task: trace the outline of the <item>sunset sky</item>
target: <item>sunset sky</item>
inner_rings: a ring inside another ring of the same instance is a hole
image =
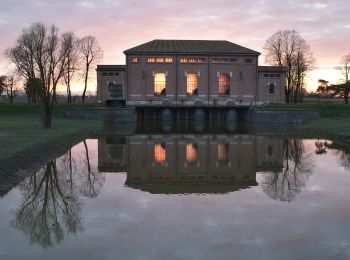
[[[308,89],[317,89],[317,79],[322,78],[334,83],[341,77],[340,73],[334,68],[339,62],[340,57],[350,52],[350,0],[317,1],[307,0],[298,1],[264,0],[247,0],[243,1],[229,0],[92,0],[81,1],[67,0],[1,0],[0,17],[0,53],[0,74],[5,73],[9,63],[3,55],[5,49],[12,46],[23,28],[37,21],[57,25],[62,32],[73,31],[79,38],[90,34],[96,36],[104,52],[103,64],[125,64],[123,50],[153,39],[195,39],[228,40],[263,53],[262,47],[265,41],[270,35],[279,30],[292,29],[299,31],[301,35],[310,45],[316,59],[315,68],[308,75]],[[92,77],[90,86],[90,90],[95,90],[96,84]],[[82,82],[75,85],[75,91],[81,90]],[[259,58],[260,65],[264,65],[264,55]]]

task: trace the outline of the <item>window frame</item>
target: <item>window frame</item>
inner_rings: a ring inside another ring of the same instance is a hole
[[[154,72],[153,79],[153,92],[154,96],[166,96],[167,78],[167,74],[166,72],[156,71],[158,72]],[[164,76],[164,81],[162,77],[162,79],[157,79],[157,75],[161,75]],[[161,88],[161,84],[165,85],[163,86],[165,87]],[[156,91],[157,88],[160,91]]]
[[[199,86],[199,76],[197,72],[187,72],[186,75],[186,95],[189,96],[198,96]],[[189,76],[191,77],[193,78],[189,78]],[[190,88],[190,92],[189,90]],[[190,84],[192,85],[189,85]]]
[[[218,92],[219,96],[230,96],[231,78],[229,73],[223,72],[219,72],[218,79]],[[221,87],[224,87],[220,84],[223,84],[226,83],[225,89],[223,93],[221,93]],[[226,77],[226,79],[225,81],[221,78],[224,77]]]

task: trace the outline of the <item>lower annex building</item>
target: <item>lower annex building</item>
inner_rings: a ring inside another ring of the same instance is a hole
[[[126,65],[97,65],[97,97],[100,102],[123,104],[135,106],[165,106],[169,105],[182,106],[202,105],[207,106],[249,106],[260,105],[270,102],[285,102],[284,88],[286,71],[284,67],[268,66],[258,66],[259,52],[241,46],[228,41],[190,40],[154,40],[124,51],[126,58]]]

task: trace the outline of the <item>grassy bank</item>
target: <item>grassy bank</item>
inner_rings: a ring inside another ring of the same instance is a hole
[[[315,101],[307,101],[300,104],[270,104],[263,108],[258,108],[265,110],[315,110],[319,111],[321,118],[313,121],[309,122],[302,126],[306,130],[325,135],[331,138],[333,138],[350,143],[350,106],[338,101],[323,101],[319,102]]]
[[[322,118],[337,118],[346,117],[350,118],[350,106],[338,101],[324,101],[320,102],[314,101],[305,101],[304,103],[294,104],[276,104],[278,103],[270,104],[264,108],[260,108],[258,109],[271,110],[315,110],[319,111]]]
[[[68,149],[73,144],[78,142],[100,127],[100,123],[95,121],[81,120],[71,120],[65,117],[64,111],[68,107],[92,107],[97,105],[95,104],[73,105],[57,104],[53,115],[52,128],[48,129],[43,128],[40,118],[41,117],[42,105],[38,104],[0,104],[0,173],[10,173],[18,171],[20,169],[32,169],[41,164],[49,160],[59,152],[64,152],[64,149]]]

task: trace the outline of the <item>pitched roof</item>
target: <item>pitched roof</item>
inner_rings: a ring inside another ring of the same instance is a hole
[[[286,72],[287,68],[282,66],[283,67],[279,66],[258,66],[258,71],[261,72]]]
[[[260,53],[228,41],[210,40],[161,40],[157,39],[137,46],[124,51],[125,54],[135,54],[158,53],[165,53],[188,54],[228,54],[237,54],[256,55],[260,55]]]

